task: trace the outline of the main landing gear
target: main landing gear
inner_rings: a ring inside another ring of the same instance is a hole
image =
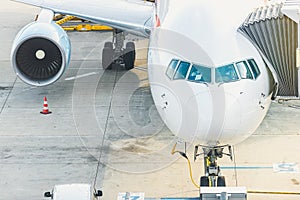
[[[201,176],[200,181],[200,187],[225,187],[226,185],[225,181],[225,177],[221,175],[220,167],[218,166],[217,161],[218,158],[222,158],[224,154],[225,155],[229,156],[232,161],[232,150],[231,146],[227,145],[221,146],[212,147],[200,145],[196,145],[198,146],[195,146],[194,155],[194,160],[196,160],[198,156],[203,155],[204,157],[204,162],[205,176]],[[228,153],[224,153],[224,148],[228,147]],[[202,148],[203,152],[202,153],[198,153],[199,148]]]
[[[124,32],[116,29],[114,29],[113,36],[113,41],[111,42],[105,42],[104,47],[102,53],[102,63],[103,69],[108,70],[112,69],[112,65],[115,64],[124,65],[124,68],[127,70],[134,68],[134,64],[136,55],[135,45],[134,42],[127,42],[124,49],[124,46],[125,36]]]

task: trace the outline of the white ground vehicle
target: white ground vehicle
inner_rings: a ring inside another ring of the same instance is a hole
[[[52,191],[53,192],[46,192],[44,193],[44,197],[48,197],[54,200],[97,200],[102,196],[102,192],[101,190],[97,190],[97,191],[89,184],[66,184],[62,185],[55,185]]]

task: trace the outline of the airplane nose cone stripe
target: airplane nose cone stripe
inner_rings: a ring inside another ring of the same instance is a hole
[[[158,15],[156,15],[156,27],[160,27],[161,26],[160,17],[159,19]]]

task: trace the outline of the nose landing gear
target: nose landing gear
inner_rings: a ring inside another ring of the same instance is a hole
[[[219,167],[217,163],[217,159],[223,157],[223,155],[229,156],[232,161],[232,150],[231,146],[227,145],[221,146],[212,147],[208,146],[198,145],[196,147],[195,145],[194,156],[194,161],[196,160],[198,156],[203,155],[204,157],[204,162],[205,176],[201,176],[200,181],[200,186],[207,187],[225,187],[226,185],[225,181],[225,177],[221,175],[220,167]],[[224,153],[224,148],[225,148],[228,147],[228,153]],[[198,153],[199,149],[199,147],[201,147],[203,151],[202,153]]]
[[[218,166],[217,161],[218,158],[222,158],[224,155],[229,156],[232,161],[233,159],[232,147],[230,145],[216,146],[209,146],[199,145],[195,146],[194,153],[194,161],[200,156],[204,155],[204,163],[205,175],[200,178],[200,185],[195,182],[193,178],[192,173],[190,162],[188,157],[186,153],[186,143],[185,146],[185,150],[184,152],[176,150],[176,143],[172,150],[172,154],[178,153],[182,156],[187,159],[189,166],[190,173],[190,177],[192,182],[199,190],[199,199],[204,200],[228,200],[232,199],[241,200],[247,200],[247,191],[245,187],[227,187],[225,181],[225,177],[221,175],[220,167]],[[225,148],[228,148],[228,152],[226,154],[224,151]],[[202,148],[202,152],[198,153],[200,147]]]

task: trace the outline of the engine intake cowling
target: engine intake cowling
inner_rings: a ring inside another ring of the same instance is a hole
[[[60,26],[55,23],[33,22],[22,29],[17,35],[12,48],[11,57],[13,67],[18,77],[26,83],[35,86],[45,86],[53,83],[59,79],[63,74],[69,63],[71,50],[71,46],[70,41],[65,31]]]

